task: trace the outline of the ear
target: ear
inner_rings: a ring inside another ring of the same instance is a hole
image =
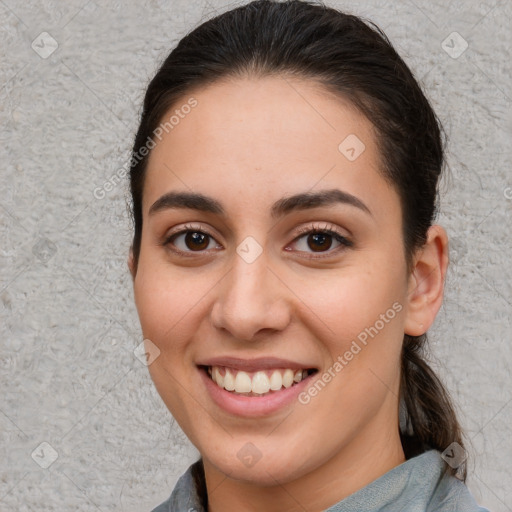
[[[133,246],[131,246],[129,250],[129,254],[127,262],[128,267],[133,281],[135,278],[136,273],[136,269],[133,251]]]
[[[445,229],[438,225],[432,225],[427,232],[427,240],[424,246],[420,248],[415,256],[413,269],[409,278],[408,294],[407,299],[407,312],[405,320],[404,332],[412,336],[418,336],[425,333],[432,324],[442,304],[444,289],[444,283],[449,260],[448,251],[448,239]]]

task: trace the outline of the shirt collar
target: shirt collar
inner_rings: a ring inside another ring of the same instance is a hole
[[[429,450],[400,464],[366,486],[327,509],[325,512],[359,512],[363,509],[367,512],[423,512],[437,509],[438,505],[464,506],[468,512],[486,511],[478,506],[463,483],[447,472],[447,467],[438,450]],[[201,457],[180,477],[167,503],[168,507],[162,510],[173,512],[188,511],[192,509],[196,512],[206,512],[208,503],[203,462]]]

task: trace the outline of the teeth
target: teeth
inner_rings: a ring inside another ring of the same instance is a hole
[[[211,374],[212,377],[215,382],[221,387],[225,386],[224,385],[224,378],[220,373],[218,367],[214,367],[213,370],[213,375]],[[212,372],[212,370],[210,367],[210,371]]]
[[[295,383],[299,382],[308,375],[307,370],[299,370],[295,371],[290,369],[267,371],[259,371],[250,374],[243,371],[224,368],[224,375],[222,375],[220,366],[208,367],[208,372],[212,379],[220,387],[233,392],[243,394],[256,394],[261,395],[269,393],[271,391],[277,391],[283,388],[289,388]]]
[[[247,373],[243,372],[238,372],[235,379],[235,386],[234,390],[238,393],[251,392],[252,390],[252,386],[251,379]]]
[[[263,394],[268,392],[270,388],[270,382],[268,377],[263,371],[259,371],[253,376],[252,383],[252,392],[260,394]],[[246,372],[241,372],[244,373]]]
[[[269,386],[271,390],[275,391],[280,390],[283,384],[283,380],[281,377],[280,373],[276,371],[274,371],[271,376],[269,383]]]
[[[230,371],[227,368],[226,371],[224,378],[224,389],[228,390],[229,391],[234,391],[235,389],[235,380],[233,376]]]
[[[285,388],[290,388],[293,383],[294,378],[294,374],[293,370],[289,369],[285,370],[285,371],[283,375],[282,382]]]

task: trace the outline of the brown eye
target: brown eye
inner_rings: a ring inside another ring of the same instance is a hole
[[[209,235],[200,231],[195,230],[185,230],[171,236],[166,240],[165,245],[174,245],[178,251],[185,252],[196,252],[203,251],[208,249],[213,238]]]
[[[353,243],[336,231],[331,229],[314,227],[315,228],[303,229],[301,231],[302,235],[297,237],[293,243],[300,252],[311,253],[325,253],[326,258],[346,248],[353,246]],[[313,258],[325,257],[323,256],[309,256]],[[337,245],[331,250],[333,243]]]
[[[308,235],[307,239],[308,247],[315,251],[315,252],[320,251],[327,250],[331,247],[332,243],[332,235],[327,234],[323,233],[313,233]]]
[[[199,232],[190,232],[190,231],[185,234],[184,242],[186,246],[192,250],[203,250],[207,248],[209,244],[208,240],[209,236],[203,233]]]
[[[201,226],[189,225],[184,225],[182,230],[171,234],[163,242],[163,246],[167,247],[174,252],[186,256],[193,255],[193,253],[199,253],[199,255],[209,249],[221,247],[212,236],[203,230]]]

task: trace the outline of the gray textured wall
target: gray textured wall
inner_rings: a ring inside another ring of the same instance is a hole
[[[188,31],[210,15],[228,9],[224,1],[189,0],[124,2],[1,0],[0,5],[0,156],[1,168],[0,223],[0,386],[0,511],[145,511],[166,499],[179,476],[198,455],[154,391],[147,369],[132,353],[141,340],[126,262],[131,229],[125,212],[126,182],[100,198],[93,193],[127,161],[144,87],[167,52]],[[428,91],[449,135],[449,173],[442,186],[442,209],[439,219],[451,237],[452,264],[447,281],[446,299],[431,334],[433,357],[458,405],[469,442],[469,486],[479,502],[494,512],[512,511],[512,386],[510,233],[512,206],[511,139],[511,44],[512,1],[420,1],[352,0],[327,3],[373,19],[384,29]]]

